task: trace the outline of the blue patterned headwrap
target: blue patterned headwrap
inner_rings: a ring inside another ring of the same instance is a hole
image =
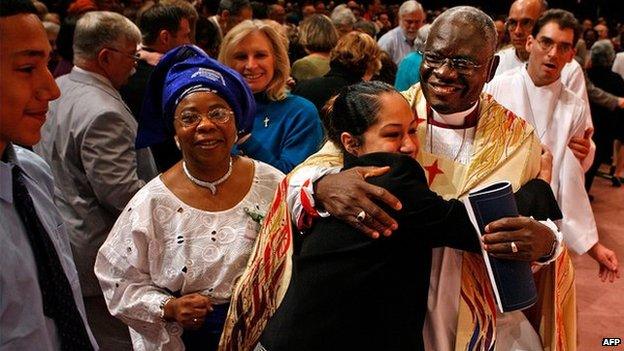
[[[247,83],[239,73],[208,56],[204,51],[194,45],[184,45],[171,50],[163,56],[151,75],[147,87],[139,119],[139,124],[136,143],[136,148],[144,148],[164,141],[174,135],[173,120],[174,111],[179,102],[186,96],[197,91],[207,91],[214,92],[228,103],[234,112],[236,125],[239,138],[250,133],[256,108],[253,95]]]

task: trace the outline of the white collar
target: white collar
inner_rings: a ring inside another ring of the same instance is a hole
[[[478,102],[475,102],[468,110],[462,111],[450,114],[443,114],[438,112],[432,108],[432,112],[433,112],[432,116],[435,121],[445,124],[453,126],[460,126],[464,125],[465,119],[468,115],[474,111],[477,106]]]

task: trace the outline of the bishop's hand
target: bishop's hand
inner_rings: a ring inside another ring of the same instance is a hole
[[[378,200],[397,210],[401,209],[402,205],[398,199],[385,189],[365,182],[366,178],[384,174],[389,171],[389,167],[357,167],[332,175],[326,175],[315,183],[314,194],[317,205],[323,208],[332,215],[349,224],[371,238],[378,238],[381,234],[388,236],[399,227],[397,222],[372,201]]]
[[[504,259],[528,261],[536,261],[551,253],[556,237],[548,227],[531,218],[519,216],[500,219],[489,223],[486,227],[486,233],[482,238],[485,250],[494,257]]]

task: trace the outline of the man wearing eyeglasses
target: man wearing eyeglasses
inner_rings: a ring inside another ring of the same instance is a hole
[[[578,254],[588,253],[599,265],[599,275],[603,281],[608,279],[612,282],[618,275],[618,262],[615,253],[599,243],[597,228],[584,184],[583,170],[571,149],[567,145],[573,137],[582,137],[586,132],[586,107],[582,99],[561,82],[561,73],[564,68],[574,57],[574,48],[580,34],[578,23],[572,14],[564,10],[555,9],[544,12],[533,27],[533,34],[528,36],[526,49],[529,54],[527,66],[504,73],[487,85],[485,91],[493,95],[494,99],[533,125],[541,141],[549,147],[553,155],[553,174],[551,186],[564,216],[560,225],[566,245]]]
[[[140,30],[125,17],[113,12],[98,11],[85,14],[77,21],[74,39],[74,67],[70,73],[57,79],[62,96],[50,105],[40,144],[35,145],[35,151],[45,159],[50,166],[54,177],[55,201],[67,226],[89,323],[101,349],[122,350],[132,349],[127,326],[110,315],[106,307],[98,281],[93,272],[94,263],[97,252],[126,203],[145,183],[157,174],[150,150],[134,150],[138,124],[120,97],[118,90],[135,70],[137,58],[136,51],[141,38]]]
[[[421,81],[402,93],[409,102],[419,121],[418,136],[421,147],[416,157],[425,170],[430,188],[445,198],[462,197],[472,190],[496,181],[508,180],[516,190],[538,175],[540,167],[540,143],[531,126],[481,91],[495,69],[496,30],[492,19],[477,8],[462,6],[448,9],[433,22],[424,49],[424,59],[420,69]],[[541,301],[534,311],[538,321],[544,315],[544,324],[535,329],[520,310],[501,314],[492,303],[493,298],[482,256],[446,248],[433,250],[427,312],[423,333],[425,350],[507,350],[518,349],[541,350],[542,345],[572,347],[575,343],[574,295],[568,292],[574,277],[569,271],[571,263],[567,254],[556,257],[562,251],[557,243],[561,238],[554,224],[545,219],[557,216],[551,211],[537,215],[533,206],[523,206],[523,213],[541,218],[542,222],[527,218],[508,219],[504,225],[489,227],[496,243],[483,239],[507,259],[519,259],[512,243],[521,234],[527,241],[523,247],[529,260],[547,261],[557,259],[557,271],[552,264],[540,272],[547,281],[558,283],[540,290]],[[373,201],[380,201],[395,209],[401,209],[397,199],[387,192],[365,182],[364,178],[376,171],[369,169],[356,169],[339,172],[341,161],[338,149],[326,144],[319,152],[301,165],[288,178],[288,201],[294,222],[304,227],[318,216],[333,215],[373,238],[392,235],[398,224]],[[570,340],[560,337],[566,327],[573,331]],[[550,320],[557,310],[558,324]],[[537,181],[548,191],[548,183]],[[257,267],[259,261],[255,260],[250,266]],[[245,316],[256,322],[255,316]]]
[[[414,42],[419,30],[425,23],[426,18],[424,10],[420,2],[409,0],[402,3],[399,9],[399,25],[382,36],[378,41],[379,47],[388,53],[394,62],[398,65],[405,56],[414,50]]]
[[[543,11],[547,9],[543,0],[519,0],[512,3],[509,12],[507,20],[505,24],[511,41],[512,46],[502,50],[496,54],[500,57],[500,61],[496,71],[497,75],[520,66],[528,60],[528,53],[525,48],[526,41],[537,19]]]
[[[591,139],[593,132],[593,125],[589,108],[589,100],[611,110],[618,108],[624,108],[624,97],[617,97],[595,86],[587,79],[582,67],[575,59],[566,64],[561,72],[561,82],[583,100],[586,108],[586,127],[587,133],[579,137],[574,137],[570,142],[569,146],[581,163],[584,170],[588,170],[593,161],[595,152],[595,145]],[[543,0],[516,0],[511,5],[506,25],[513,45],[496,53],[500,60],[495,76],[513,69],[517,69],[525,64],[529,56],[525,46],[528,36],[532,32],[535,22],[542,13],[547,10],[547,3]]]

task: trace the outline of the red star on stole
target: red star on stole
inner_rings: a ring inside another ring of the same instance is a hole
[[[429,166],[425,166],[424,169],[427,170],[428,176],[428,185],[431,186],[431,185],[435,179],[438,174],[444,174],[444,173],[438,166],[438,161],[437,159]]]

